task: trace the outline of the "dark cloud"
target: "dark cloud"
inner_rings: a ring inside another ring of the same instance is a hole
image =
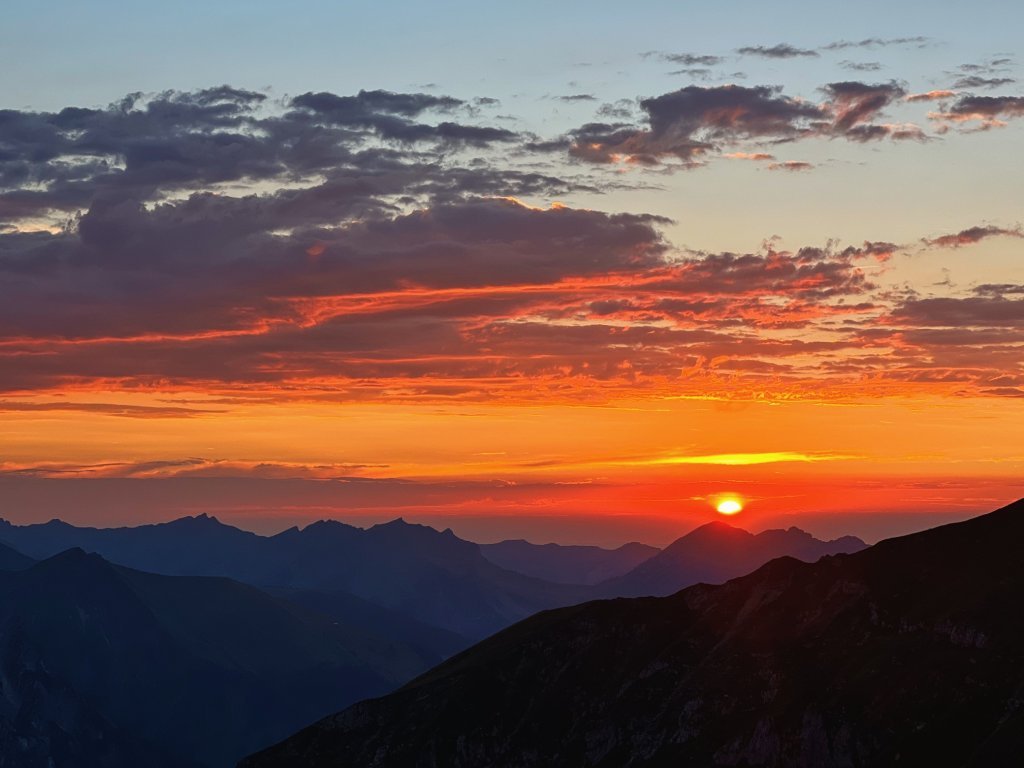
[[[559,96],[558,99],[565,102],[589,102],[596,101],[597,97],[591,94],[575,94],[569,95]]]
[[[832,122],[828,129],[831,134],[840,135],[851,140],[860,142],[887,138],[918,138],[917,135],[898,135],[891,126],[871,123],[888,106],[905,95],[905,90],[895,83],[869,84],[856,81],[845,81],[828,84],[822,90],[828,96]]]
[[[661,96],[641,100],[640,106],[647,116],[649,129],[639,129],[624,123],[611,124],[591,123],[571,132],[571,155],[594,162],[609,162],[616,157],[626,157],[635,162],[653,164],[666,156],[691,163],[720,145],[744,139],[769,138],[793,138],[810,130],[809,122],[827,116],[819,107],[781,94],[780,89],[761,86],[751,88],[735,85],[715,87],[689,86]]]
[[[979,63],[968,63],[962,64],[956,69],[960,72],[973,75],[986,74],[991,75],[1008,71],[1009,67],[1014,63],[1012,59],[1007,57],[995,57]]]
[[[930,38],[923,36],[912,36],[910,37],[884,38],[874,37],[865,38],[857,41],[840,40],[822,46],[822,50],[832,51],[859,48],[871,49],[885,47],[911,45],[922,47],[930,42]]]
[[[714,66],[723,62],[725,58],[715,55],[701,55],[689,53],[666,53],[660,55],[663,60],[688,67],[709,67]]]
[[[200,190],[227,183],[289,180],[345,168],[372,174],[418,160],[411,146],[422,145],[422,156],[435,147],[481,147],[518,140],[518,135],[505,129],[445,121],[421,122],[426,112],[450,112],[464,103],[448,96],[363,91],[353,97],[314,92],[293,98],[285,114],[267,114],[265,94],[223,86],[192,92],[169,91],[150,96],[134,93],[104,109],[67,108],[55,113],[0,110],[0,218],[16,219],[54,211],[76,212],[98,198],[156,200],[175,192]],[[395,146],[372,146],[382,140]]]
[[[556,141],[530,144],[534,150],[559,151],[567,147],[572,157],[595,163],[627,162],[654,166],[670,158],[690,167],[700,165],[708,154],[749,141],[785,142],[821,136],[864,142],[886,138],[897,140],[928,140],[923,131],[913,124],[874,123],[886,108],[907,94],[897,83],[870,84],[854,81],[830,83],[822,88],[827,100],[822,105],[786,95],[778,87],[729,85],[706,87],[693,85],[659,96],[639,101],[648,124],[645,128],[626,121],[588,123],[570,131],[566,136]]]
[[[499,128],[465,125],[447,121],[431,125],[411,120],[427,111],[449,112],[463,105],[463,101],[451,97],[426,94],[406,94],[378,91],[360,91],[356,96],[340,96],[330,93],[308,93],[292,98],[290,105],[294,111],[286,115],[286,119],[301,121],[311,120],[329,125],[370,131],[384,139],[408,143],[436,141],[484,146],[491,143],[512,141],[519,137],[513,132]]]
[[[905,302],[894,310],[891,317],[896,324],[913,326],[962,328],[977,327],[1024,329],[1024,299],[1009,299],[999,295],[979,295],[970,297],[956,298],[951,297],[916,299]]]
[[[388,192],[413,182],[403,167],[366,179],[341,174],[321,185],[239,197],[207,192],[148,205],[126,200],[96,203],[66,231],[0,234],[0,359],[0,388],[6,391],[38,391],[77,383],[219,389],[282,387],[296,397],[493,399],[526,386],[536,393],[533,377],[590,381],[606,386],[645,387],[703,359],[731,358],[735,370],[778,370],[744,361],[755,355],[781,359],[839,347],[843,344],[759,339],[750,330],[804,328],[825,316],[868,311],[869,302],[843,303],[873,289],[859,262],[880,257],[885,244],[740,254],[674,253],[659,235],[664,219],[555,207],[540,210],[508,199],[459,197],[471,182],[461,177],[451,182],[458,193],[412,212],[384,204]],[[165,416],[190,414],[127,412],[95,403],[87,407],[111,415]]]
[[[785,43],[781,43],[771,46],[766,46],[762,45],[741,47],[736,52],[742,55],[750,55],[775,59],[784,59],[806,57],[817,57],[819,54],[814,49],[802,49]]]
[[[983,284],[978,286],[974,289],[976,293],[984,295],[986,294],[990,295],[999,296],[1009,294],[1024,294],[1024,284],[1007,284]]]
[[[692,78],[704,80],[709,78],[712,70],[705,68],[683,68],[685,69],[675,70],[668,73],[671,75],[684,75]]]
[[[1003,126],[1005,119],[1024,117],[1024,97],[1014,96],[984,96],[966,95],[961,97],[945,110],[931,115],[934,119],[948,123],[962,123],[979,122],[983,128]]]
[[[1017,81],[1013,78],[1007,77],[988,78],[975,75],[971,75],[959,79],[954,82],[952,87],[956,89],[965,89],[994,88],[1014,83]]]
[[[912,128],[881,122],[882,111],[907,96],[899,85],[846,82],[828,85],[821,104],[785,95],[778,87],[687,87],[638,103],[645,124],[634,122],[635,101],[617,102],[610,113],[553,140],[531,140],[453,117],[472,113],[474,103],[439,95],[363,91],[351,97],[309,92],[275,107],[262,94],[227,87],[129,97],[108,108],[0,112],[0,216],[66,212],[47,229],[0,227],[0,391],[26,393],[66,387],[191,389],[338,400],[560,397],[610,386],[638,391],[682,377],[745,376],[806,381],[808,365],[825,374],[859,379],[887,355],[898,356],[906,380],[949,380],[958,364],[963,382],[992,390],[1021,385],[1000,380],[1020,354],[1006,338],[1018,332],[1019,285],[983,285],[951,305],[880,293],[873,276],[899,247],[883,241],[788,250],[771,243],[750,254],[674,250],[662,237],[665,218],[526,204],[514,198],[547,199],[571,190],[605,191],[612,183],[586,184],[601,171],[575,168],[571,177],[539,172],[535,157],[516,165],[527,149],[565,152],[590,161],[697,164],[709,153],[738,147],[732,155],[798,171],[807,163],[776,160],[765,148],[815,136],[863,140],[872,131],[895,139]],[[202,416],[203,407],[184,403],[138,412],[105,402],[27,404],[7,395],[8,410],[70,410],[138,417]],[[1017,231],[980,226],[957,234],[958,244]],[[950,322],[969,319],[972,338]]]
[[[1024,232],[1019,228],[1011,229],[988,225],[973,227],[954,233],[923,239],[924,243],[933,247],[956,248],[977,243],[985,239],[998,236],[1024,237]]]

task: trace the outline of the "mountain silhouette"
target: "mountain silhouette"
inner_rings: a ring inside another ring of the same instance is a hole
[[[607,600],[541,613],[475,646],[384,698],[362,702],[241,763],[244,768],[306,767],[533,766],[1017,766],[1024,751],[1024,557],[1024,503],[1023,499],[986,516],[883,542],[856,554],[828,556],[809,564],[787,556],[721,586],[695,585],[670,597]]]
[[[704,525],[677,540],[624,575],[603,582],[598,588],[599,597],[667,596],[687,586],[699,583],[717,584],[750,572],[776,557],[790,556],[810,563],[825,555],[858,552],[868,546],[856,537],[848,536],[832,541],[820,541],[799,528],[768,530],[755,535],[721,521],[714,521]]]
[[[257,747],[273,742],[309,720],[360,698],[384,693],[435,663],[440,657],[286,602],[224,577],[164,577],[113,565],[97,555],[73,548],[18,572],[0,572],[0,766],[119,766],[123,765],[226,766]]]
[[[35,560],[23,554],[7,544],[0,542],[0,571],[14,571],[23,570],[34,564]]]
[[[72,547],[99,554],[117,564],[160,574],[224,576],[255,586],[304,593],[307,600],[317,600],[309,592],[325,592],[339,600],[342,593],[402,615],[414,622],[401,625],[412,633],[399,639],[416,644],[426,639],[413,630],[424,624],[462,637],[461,648],[542,609],[580,602],[591,595],[584,587],[554,584],[499,567],[483,556],[477,544],[458,538],[450,529],[443,531],[398,520],[363,529],[335,521],[323,521],[267,537],[236,529],[204,514],[160,524],[110,529],[78,527],[56,520],[43,524],[16,526],[0,520],[0,537],[32,557],[45,558]]]
[[[552,543],[540,545],[519,539],[480,545],[481,551],[487,559],[503,568],[555,583],[593,585],[624,574],[660,552],[656,547],[634,542],[612,549],[590,546],[566,545]]]

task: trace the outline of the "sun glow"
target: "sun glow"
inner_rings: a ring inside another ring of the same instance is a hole
[[[743,507],[739,500],[735,498],[726,498],[719,501],[716,507],[717,512],[721,514],[730,516],[739,513]]]

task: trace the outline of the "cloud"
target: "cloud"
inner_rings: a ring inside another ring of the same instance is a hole
[[[952,88],[960,89],[995,88],[1004,85],[1015,83],[1016,79],[1007,77],[987,78],[974,75],[961,78],[954,82]]]
[[[884,68],[880,62],[859,62],[848,60],[843,60],[838,63],[839,66],[850,71],[863,72],[874,72],[879,71]]]
[[[788,171],[793,172],[810,170],[814,168],[814,164],[804,161],[784,161],[780,162],[775,162],[771,163],[767,166],[769,170],[778,171]]]
[[[349,96],[311,92],[274,104],[262,94],[228,87],[130,97],[103,109],[1,112],[0,215],[15,212],[14,224],[0,228],[0,385],[8,412],[78,411],[134,418],[202,418],[207,409],[188,401],[144,408],[120,406],[110,392],[147,388],[168,393],[206,391],[216,409],[242,392],[266,402],[295,399],[475,402],[494,400],[600,401],[616,393],[696,391],[753,397],[768,390],[800,394],[905,382],[952,382],[965,391],[1021,386],[997,380],[1015,367],[1016,286],[987,284],[947,305],[914,304],[930,298],[882,292],[877,281],[901,247],[885,240],[788,248],[773,240],[745,253],[676,248],[663,236],[668,220],[644,213],[616,214],[545,202],[577,190],[595,196],[614,187],[598,165],[564,163],[564,154],[595,163],[698,165],[714,154],[794,171],[808,164],[776,159],[778,146],[812,138],[910,137],[916,127],[884,122],[884,111],[907,96],[899,85],[847,82],[828,85],[817,103],[765,86],[686,87],[653,98],[615,103],[611,113],[551,140],[493,133],[493,126],[472,122],[474,102],[435,94],[365,91]],[[925,240],[931,248],[1018,231],[981,227]],[[947,317],[1005,318],[970,330],[922,323]],[[70,390],[74,404],[52,397]]]
[[[949,297],[914,299],[906,301],[894,310],[891,317],[896,323],[911,326],[960,328],[973,327],[1008,328],[1024,329],[1024,299],[1008,299],[1001,295],[979,295],[970,297]]]
[[[956,248],[977,243],[988,238],[1002,236],[1021,238],[1024,234],[1020,228],[1010,229],[989,225],[971,227],[958,232],[939,236],[932,238],[924,238],[923,242],[928,246],[944,248]]]
[[[575,94],[571,95],[559,96],[558,99],[565,102],[585,102],[596,101],[598,98],[591,94]]]
[[[777,88],[727,85],[715,87],[690,86],[657,97],[641,100],[640,106],[647,116],[649,128],[641,129],[625,123],[590,123],[570,132],[570,155],[590,162],[610,162],[620,159],[643,164],[653,164],[668,156],[691,164],[719,146],[746,139],[767,138],[793,138],[809,130],[808,121],[825,118],[825,113],[817,106],[782,95]]]
[[[673,63],[690,67],[709,67],[717,65],[724,61],[723,57],[715,55],[707,55],[687,53],[664,53],[659,55],[662,59]]]
[[[132,418],[150,419],[155,418],[186,418],[212,414],[223,413],[223,409],[198,408],[179,406],[150,406],[127,404],[87,402],[49,402],[0,400],[0,412],[19,413],[54,412],[72,412],[91,413]]]
[[[705,68],[685,68],[669,72],[670,75],[685,75],[697,79],[705,80],[709,78],[712,70]]]
[[[979,122],[982,128],[1000,127],[1005,125],[1005,120],[1024,116],[1024,97],[1010,96],[984,96],[966,95],[961,97],[944,111],[931,114],[930,117],[938,121],[948,123],[962,123]]]
[[[905,96],[906,102],[926,102],[949,99],[953,98],[957,95],[955,91],[944,89],[931,90],[931,91],[912,94]]]
[[[715,153],[753,141],[789,142],[816,137],[842,138],[860,143],[886,138],[894,140],[928,140],[923,130],[916,125],[873,122],[891,105],[901,100],[907,93],[896,83],[867,84],[853,80],[824,85],[825,103],[817,104],[783,94],[780,88],[764,86],[747,87],[733,84],[707,87],[693,85],[640,101],[648,126],[644,128],[628,122],[590,122],[572,130],[560,140],[531,146],[535,149],[554,151],[568,150],[571,157],[591,163],[627,163],[652,166],[671,161],[682,167],[698,167]]]
[[[734,159],[756,161],[770,161],[775,159],[774,155],[767,153],[760,153],[734,152],[723,155],[725,158]]]
[[[907,37],[888,38],[870,37],[855,41],[842,40],[832,42],[823,46],[822,49],[827,51],[846,50],[853,48],[859,48],[872,49],[884,47],[913,45],[918,47],[922,47],[930,42],[930,38],[923,36],[911,36]]]
[[[762,45],[741,47],[736,52],[742,55],[749,55],[775,59],[785,59],[805,57],[816,57],[819,55],[814,49],[802,49],[785,43],[781,43],[771,46],[766,46]]]
[[[54,211],[74,212],[88,207],[95,200],[159,200],[170,194],[201,190],[224,184],[292,180],[346,169],[354,176],[385,172],[417,163],[422,171],[437,162],[412,151],[412,147],[480,148],[516,141],[521,137],[508,129],[443,120],[424,123],[426,113],[449,113],[465,105],[454,97],[361,90],[355,97],[313,92],[290,99],[286,113],[272,113],[264,94],[223,86],[191,92],[168,91],[153,95],[132,94],[103,109],[69,107],[54,113],[0,110],[0,219],[30,218]]]
[[[829,108],[832,115],[832,123],[828,130],[833,134],[837,134],[854,141],[868,141],[886,137],[896,138],[895,132],[888,126],[875,124],[871,122],[888,106],[905,95],[904,89],[895,83],[879,84],[868,84],[856,81],[845,81],[827,84],[822,89],[829,98]]]

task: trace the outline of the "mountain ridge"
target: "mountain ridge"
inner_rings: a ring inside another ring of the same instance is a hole
[[[829,555],[811,564],[786,556],[720,586],[697,584],[670,597],[603,600],[538,614],[465,651],[388,696],[359,703],[240,763],[241,768],[276,768],[283,765],[435,768],[483,765],[667,766],[681,764],[747,766],[949,765],[982,766],[1014,764],[1024,746],[1024,617],[1016,608],[1024,581],[1024,562],[1017,551],[1024,532],[1023,499],[982,517],[882,542],[858,553]]]

